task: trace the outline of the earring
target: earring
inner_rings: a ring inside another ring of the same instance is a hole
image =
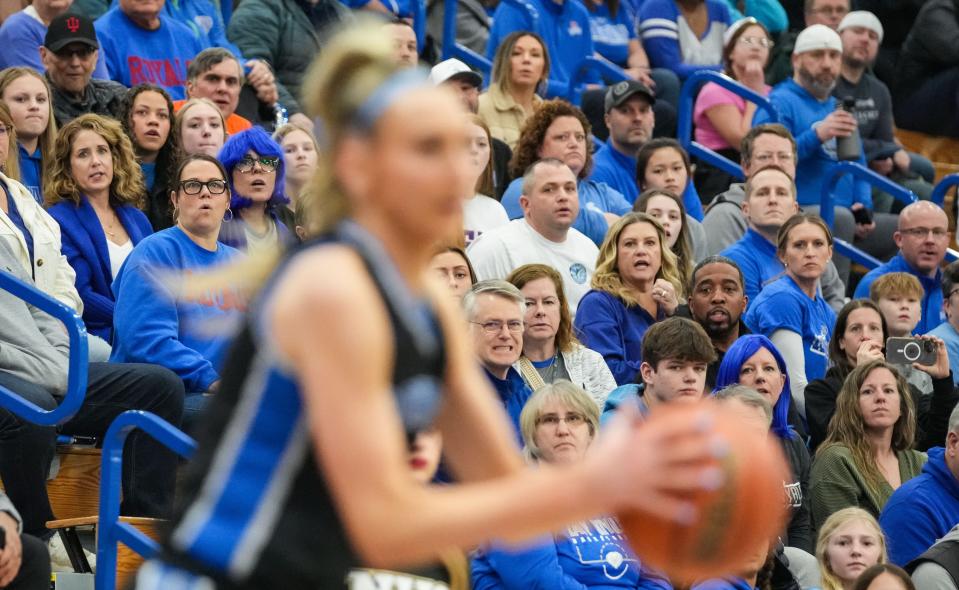
[[[173,223],[176,224],[178,220],[178,209],[176,205],[174,205],[173,208],[171,216],[172,216]]]
[[[225,222],[229,222],[233,220],[234,219],[234,215],[232,211],[232,209],[228,208],[224,216],[223,221]]]

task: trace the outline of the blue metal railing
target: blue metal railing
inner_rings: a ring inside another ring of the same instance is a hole
[[[580,61],[573,70],[565,94],[566,101],[579,106],[583,87],[586,81],[586,76],[592,72],[597,72],[608,81],[617,82],[631,79],[622,69],[604,58],[597,56],[587,56]]]
[[[934,187],[930,197],[930,200],[941,207],[943,206],[946,194],[949,189],[953,187],[959,186],[959,173],[955,173],[944,176]]]
[[[708,70],[703,70],[694,73],[686,79],[682,87],[679,102],[677,130],[677,138],[689,154],[738,178],[745,178],[738,162],[734,162],[703,145],[693,140],[693,120],[694,102],[699,88],[708,82],[712,82],[738,95],[748,101],[756,104],[758,108],[768,112],[771,123],[779,120],[778,112],[767,98],[744,86],[726,75]]]
[[[49,411],[41,408],[5,387],[0,386],[0,406],[32,423],[47,426],[62,424],[72,418],[80,408],[85,398],[88,374],[88,354],[87,333],[82,320],[73,310],[31,285],[0,269],[0,288],[59,320],[65,325],[69,338],[70,347],[69,352],[67,387],[65,397],[57,407]]]
[[[122,470],[122,452],[127,437],[136,429],[140,429],[182,457],[189,459],[196,450],[196,442],[184,433],[152,413],[135,410],[130,410],[118,415],[109,428],[103,440],[100,497],[99,528],[97,542],[97,567],[95,577],[96,590],[115,590],[118,542],[122,542],[135,552],[148,559],[158,553],[159,547],[156,542],[130,524],[119,520]]]

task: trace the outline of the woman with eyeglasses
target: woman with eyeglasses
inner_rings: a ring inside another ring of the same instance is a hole
[[[236,291],[229,287],[211,288],[201,293],[191,293],[179,287],[176,278],[205,272],[235,260],[238,250],[217,241],[223,217],[228,209],[231,197],[225,169],[216,159],[204,154],[189,156],[180,164],[170,196],[176,226],[158,232],[146,238],[133,249],[113,283],[115,298],[114,321],[113,362],[135,362],[159,364],[172,370],[183,379],[186,392],[183,423],[188,429],[220,384],[219,361],[228,341],[229,327],[240,318],[246,304]]]
[[[737,163],[740,161],[740,145],[744,136],[750,130],[757,105],[714,83],[707,83],[699,93],[694,108],[695,137],[696,141]],[[772,88],[765,83],[765,68],[769,61],[773,42],[766,27],[753,17],[747,17],[736,22],[725,34],[722,56],[724,73],[744,86],[762,96],[767,96]],[[696,168],[695,183],[701,198],[708,204],[716,194],[726,191],[731,183],[736,181],[731,175],[700,160]]]
[[[142,209],[145,193],[142,174],[135,158],[132,145],[118,122],[93,114],[85,114],[75,119],[62,128],[56,142],[51,173],[45,187],[48,212],[60,224],[63,252],[76,273],[76,286],[83,303],[83,319],[88,332],[109,342],[112,338],[115,299],[111,286],[123,263],[137,244],[154,231]]]
[[[283,150],[261,127],[253,127],[230,137],[220,151],[219,158],[228,173],[227,178],[231,188],[230,205],[220,232],[219,240],[223,243],[244,251],[254,252],[277,248],[295,241],[291,212],[285,205],[290,201],[284,193],[285,164]]]

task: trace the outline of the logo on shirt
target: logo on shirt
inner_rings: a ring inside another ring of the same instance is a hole
[[[611,580],[616,580],[623,577],[628,572],[630,563],[635,564],[639,562],[625,547],[621,528],[615,518],[599,518],[569,526],[566,532],[571,544],[575,549],[580,563],[587,565],[598,565],[602,567],[605,577]]]
[[[583,30],[577,21],[573,20],[569,22],[568,31],[569,36],[579,36],[583,34]]]
[[[814,353],[828,358],[828,334],[826,325],[821,325],[819,333],[814,335],[814,339],[810,346],[810,351]]]
[[[580,263],[575,263],[570,266],[569,271],[570,276],[576,284],[584,284],[587,278],[587,271],[584,265]]]
[[[786,505],[795,509],[801,507],[803,497],[800,482],[783,482],[786,499]]]

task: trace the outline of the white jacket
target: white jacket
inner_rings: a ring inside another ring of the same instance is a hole
[[[33,276],[36,287],[76,311],[77,315],[82,315],[83,305],[75,286],[75,273],[67,259],[61,252],[61,236],[59,224],[36,202],[27,188],[20,183],[0,173],[0,180],[6,188],[8,196],[13,199],[26,227],[32,236],[34,245],[34,260],[30,260],[29,252],[24,236],[8,215],[0,209],[0,237],[4,238],[26,272]]]
[[[617,387],[616,381],[601,354],[577,343],[571,351],[561,353],[572,383],[584,389],[597,404],[601,411],[610,392]],[[518,362],[512,366],[522,375],[521,367]]]

